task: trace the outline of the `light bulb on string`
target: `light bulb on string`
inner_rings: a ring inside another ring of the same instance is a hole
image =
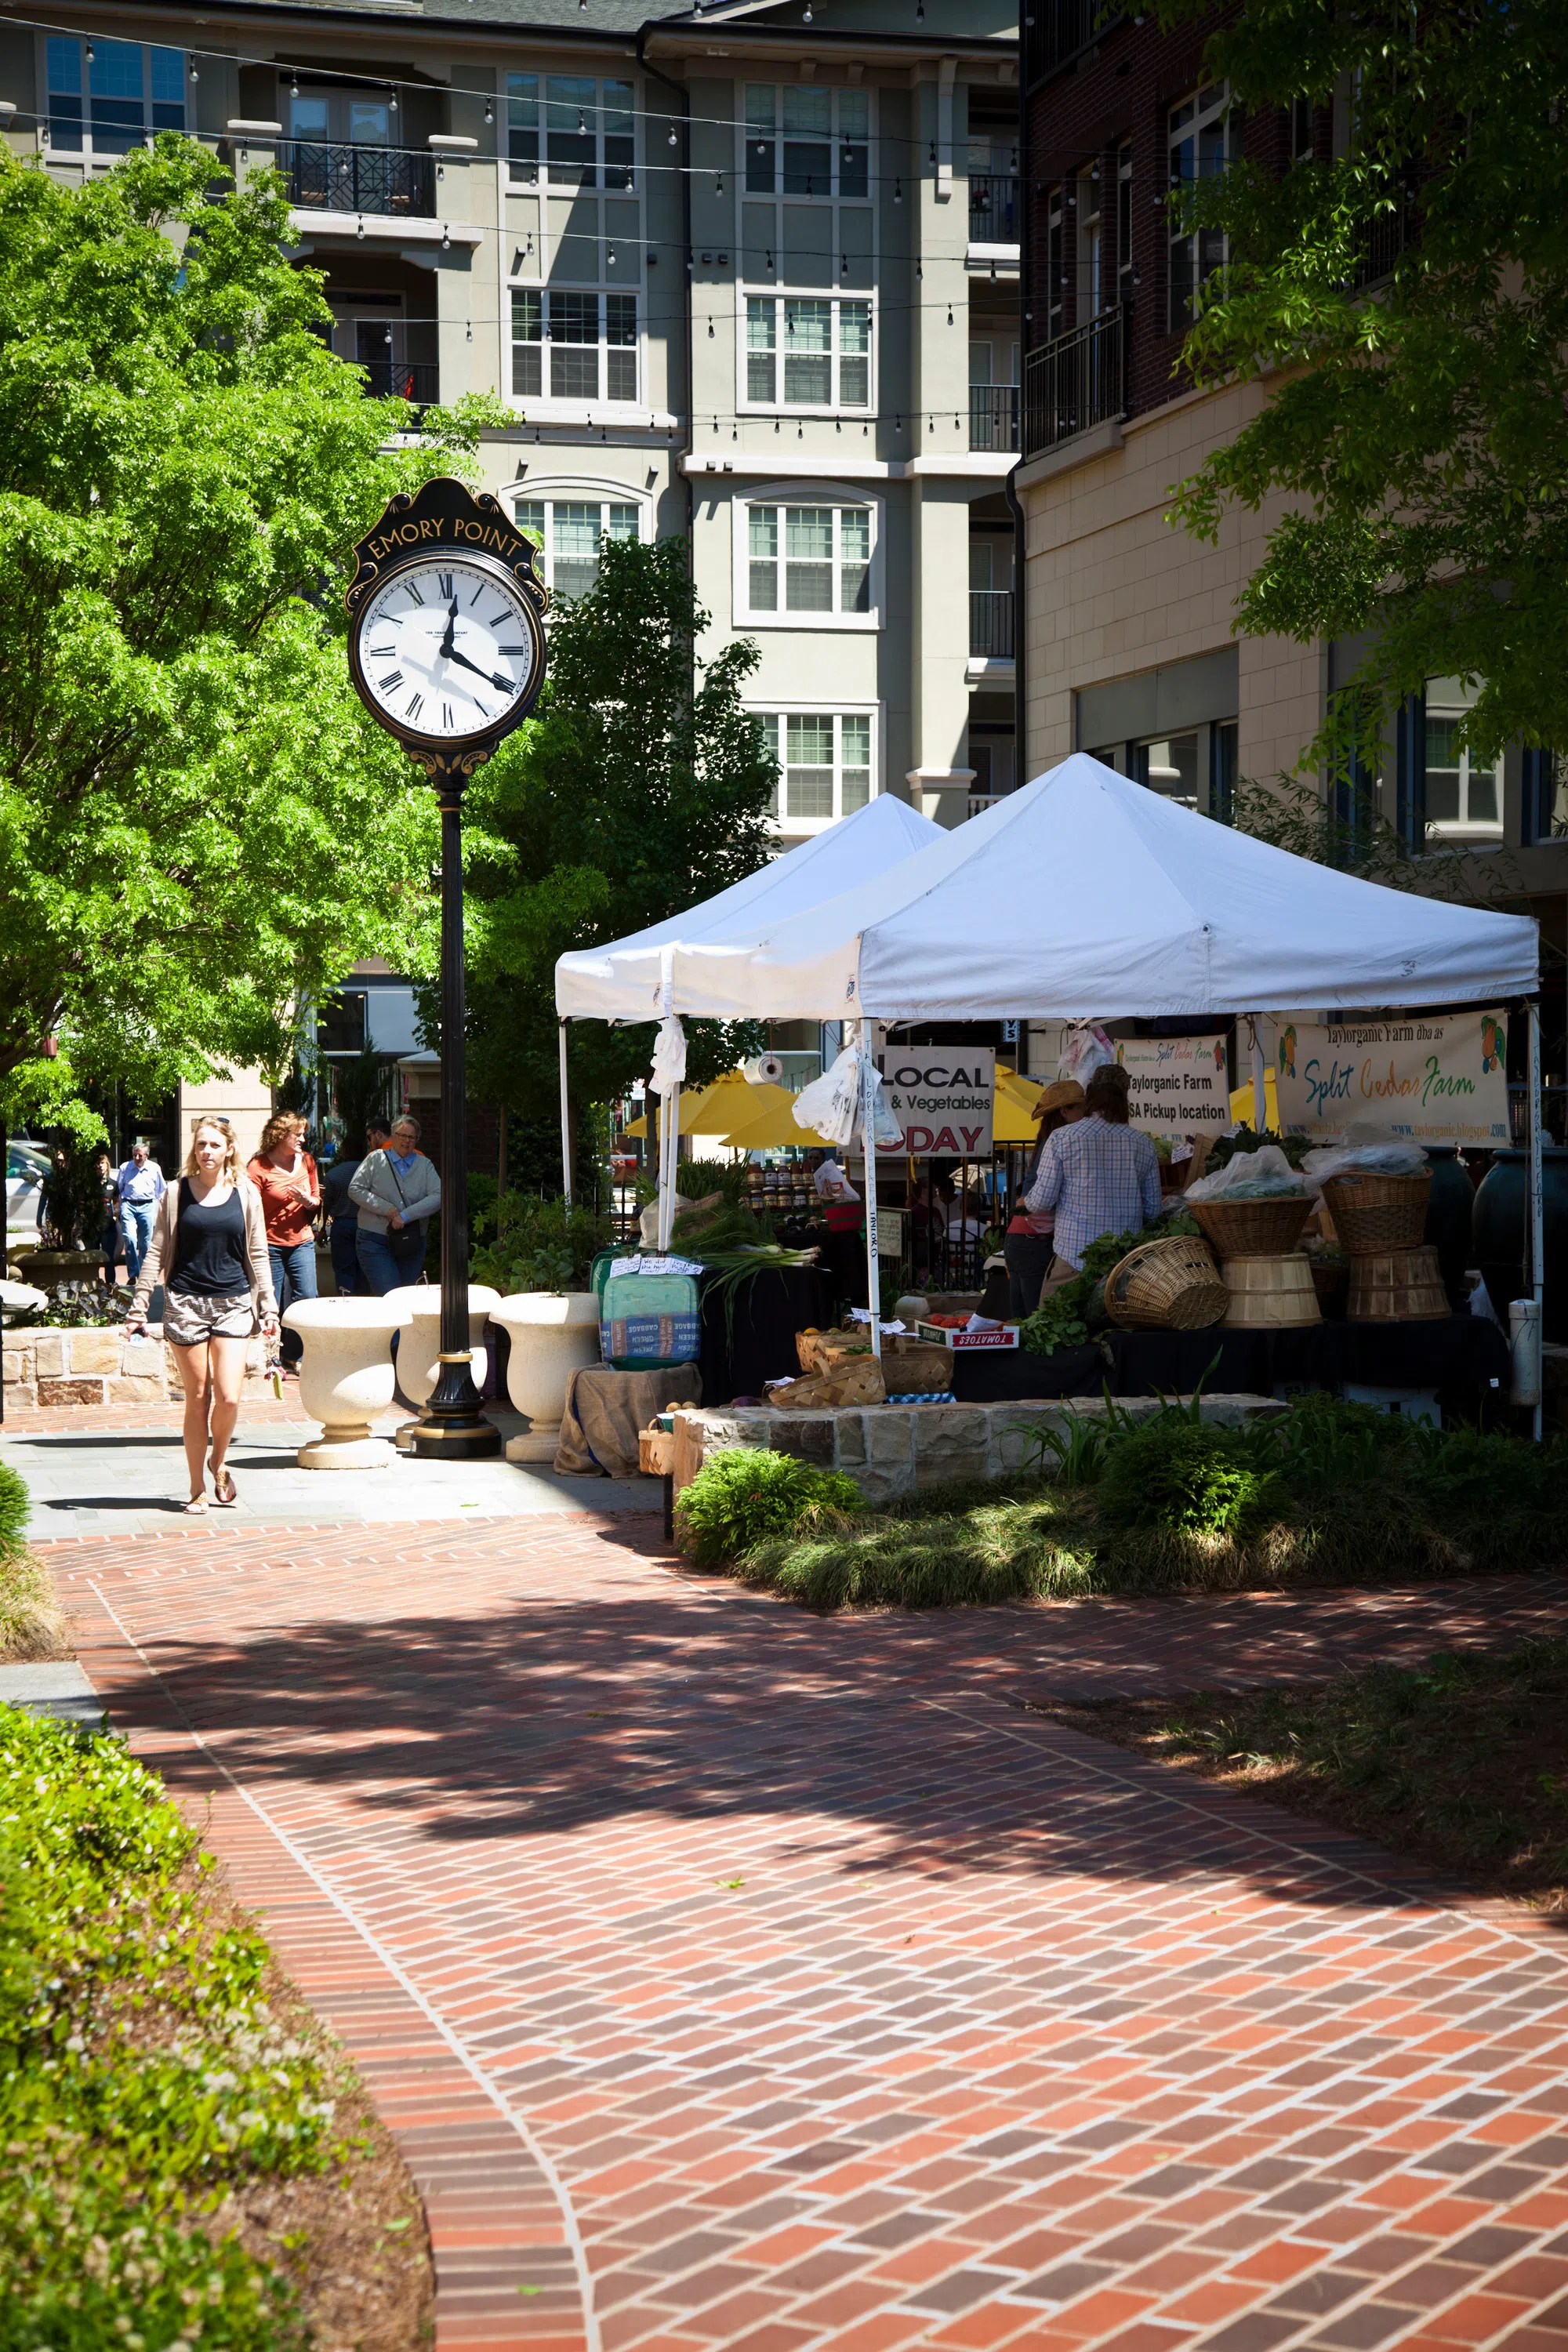
[[[950,327],[955,323],[952,308],[950,300],[948,308],[947,322]]]
[[[802,21],[806,25],[810,25],[813,21],[813,10],[809,0],[806,0],[806,5],[804,10]]]
[[[95,60],[95,50],[93,43],[89,39],[86,45],[85,50],[86,59],[90,67]]]
[[[668,143],[672,149],[679,145],[678,132],[672,122],[668,134]]]
[[[902,200],[901,184],[901,179],[896,178],[895,184],[894,199],[895,204],[901,204]]]
[[[715,194],[721,196],[724,192],[724,185],[722,171],[716,173],[715,179]]]
[[[199,82],[200,77],[198,64],[194,55],[189,61],[189,79],[194,83]]]
[[[290,97],[297,100],[300,94],[298,79],[297,68],[291,72]]]
[[[494,109],[492,100],[487,96],[485,108],[484,120],[487,125],[494,123]]]
[[[392,92],[389,100],[389,111],[395,118],[399,112],[399,102],[395,91]]]
[[[579,106],[577,131],[579,136],[586,136],[587,129],[584,110]]]
[[[611,268],[616,268],[616,258],[615,248],[611,246],[606,248],[606,266]]]

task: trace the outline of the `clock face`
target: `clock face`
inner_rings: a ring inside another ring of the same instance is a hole
[[[506,725],[535,674],[538,625],[523,593],[500,566],[484,561],[438,555],[401,567],[378,588],[359,619],[356,639],[360,671],[370,699],[392,730],[443,741],[482,736]]]

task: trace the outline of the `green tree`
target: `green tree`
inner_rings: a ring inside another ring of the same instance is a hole
[[[1415,9],[1400,0],[1250,0],[1208,43],[1207,68],[1247,110],[1311,106],[1325,151],[1331,108],[1339,108],[1337,149],[1276,173],[1249,160],[1182,194],[1178,207],[1228,238],[1228,266],[1211,281],[1183,354],[1199,383],[1267,378],[1270,395],[1259,415],[1177,490],[1173,519],[1212,541],[1228,506],[1257,509],[1283,494],[1286,509],[1238,602],[1241,629],[1305,641],[1371,632],[1371,651],[1301,764],[1342,759],[1352,733],[1365,749],[1386,728],[1391,709],[1435,675],[1484,681],[1464,730],[1473,752],[1491,758],[1507,740],[1568,747],[1568,42],[1561,0],[1450,0]],[[1205,16],[1205,0],[1163,0],[1165,22]]]
[[[82,1087],[118,1076],[145,1100],[224,1063],[286,1064],[295,1003],[324,994],[372,945],[394,952],[426,895],[436,825],[429,794],[351,692],[343,647],[341,553],[394,492],[449,464],[479,418],[437,418],[418,447],[388,453],[388,435],[409,422],[405,405],[365,399],[361,373],[325,348],[320,278],[287,263],[288,200],[276,174],[215,200],[215,159],[196,142],[165,134],[79,190],[57,185],[39,166],[0,154],[0,1121],[43,1118],[92,1131]]]
[[[765,819],[776,774],[759,721],[743,709],[741,688],[759,659],[754,641],[732,638],[706,662],[694,650],[710,619],[697,601],[685,540],[653,544],[604,541],[595,586],[551,620],[548,679],[536,714],[476,776],[468,796],[467,890],[470,1096],[504,1105],[543,1136],[542,1164],[554,1166],[559,1072],[552,968],[561,952],[634,931],[714,894],[765,864],[772,845]],[[569,1085],[574,1105],[605,1102],[647,1069],[655,1024],[618,1029],[586,1021],[569,1028]],[[759,1045],[754,1025],[689,1024],[689,1082],[700,1084]],[[427,986],[420,1004],[426,1035],[438,1036],[438,1000]]]

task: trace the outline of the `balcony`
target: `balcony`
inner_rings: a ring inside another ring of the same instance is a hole
[[[1015,657],[1014,624],[1014,592],[1010,589],[971,589],[969,593],[970,617],[969,631],[971,661],[1012,661]]]
[[[439,404],[439,368],[433,362],[400,362],[389,357],[384,360],[360,360],[366,377],[364,390],[367,397],[397,397],[421,407]]]
[[[1019,387],[971,385],[970,394],[969,447],[973,451],[1016,452],[1019,446]]]
[[[969,241],[973,245],[1016,247],[1019,241],[1017,216],[1017,176],[1013,173],[970,173],[969,178]]]
[[[1121,304],[1027,355],[1025,364],[1023,435],[1025,458],[1040,456],[1098,425],[1126,415],[1126,376],[1131,306]]]
[[[298,208],[368,214],[384,217],[434,218],[435,213],[435,161],[429,153],[371,144],[326,144],[295,142],[283,144],[279,162],[288,179],[290,203]]]
[[[1040,78],[1074,58],[1121,22],[1121,10],[1110,0],[1037,0],[1025,17],[1025,67],[1027,87],[1032,87]]]

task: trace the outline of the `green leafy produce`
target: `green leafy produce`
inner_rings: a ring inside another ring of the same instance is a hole
[[[1102,1301],[1104,1279],[1123,1256],[1142,1242],[1163,1237],[1163,1229],[1150,1228],[1137,1232],[1100,1237],[1086,1249],[1079,1276],[1043,1297],[1037,1310],[1020,1325],[1020,1347],[1031,1352],[1049,1356],[1059,1349],[1086,1346],[1106,1322]],[[1097,1318],[1095,1305],[1097,1290],[1102,1296]]]
[[[540,1291],[560,1294],[584,1288],[595,1255],[615,1241],[614,1222],[580,1204],[568,1211],[563,1200],[508,1192],[496,1202],[494,1237],[471,1254],[471,1278],[507,1294]]]
[[[1290,1133],[1283,1134],[1267,1129],[1258,1132],[1243,1122],[1231,1133],[1217,1137],[1211,1142],[1205,1173],[1213,1173],[1224,1168],[1237,1153],[1251,1154],[1266,1145],[1280,1149],[1292,1170],[1299,1170],[1313,1147],[1310,1138]],[[1192,1230],[1197,1230],[1194,1220]]]
[[[711,1455],[678,1499],[677,1512],[682,1540],[700,1567],[727,1566],[763,1539],[842,1525],[864,1508],[858,1486],[844,1475],[819,1470],[787,1454],[732,1447]]]

